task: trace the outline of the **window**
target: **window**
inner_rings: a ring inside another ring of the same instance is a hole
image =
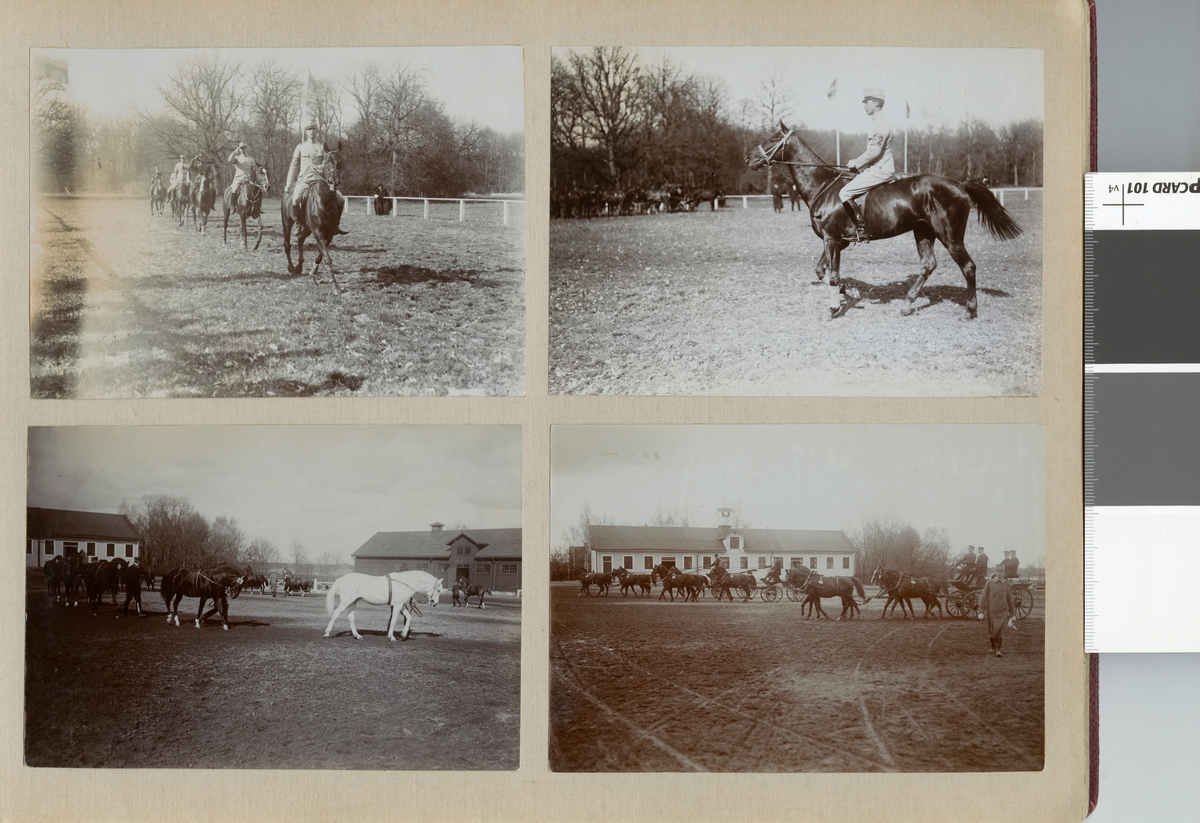
[[[740,569],[744,570],[748,569],[748,559],[745,555],[740,558]]]
[[[684,569],[688,570],[692,569],[693,565],[691,556],[684,556]]]
[[[661,560],[662,565],[667,568],[671,568],[676,566],[676,561],[675,557],[671,556],[664,556]]]
[[[125,544],[125,557],[130,558],[134,557],[134,548],[133,544]]]
[[[633,556],[623,556],[623,567],[627,570],[632,570],[634,567]]]
[[[95,543],[88,543],[86,550],[88,557],[95,557]]]
[[[830,556],[826,558],[826,569],[834,569],[834,557]]]
[[[729,539],[729,548],[732,550],[737,550],[741,548],[741,537],[737,536],[731,536]]]
[[[409,570],[409,566],[406,562],[404,563],[400,563],[399,567],[399,571],[405,571]]]
[[[449,569],[449,563],[438,563],[438,571],[441,573],[446,573]]]
[[[764,556],[758,556],[758,568],[761,569],[767,568],[767,558]]]
[[[652,570],[654,566],[653,559],[652,555],[648,555],[644,557],[644,570]]]
[[[850,569],[850,557],[845,555],[842,559],[842,569]]]
[[[501,573],[506,575],[517,574],[517,564],[513,563],[514,564],[502,564]]]
[[[478,563],[478,569],[479,573],[490,573],[491,569],[491,563]]]
[[[462,556],[470,556],[471,552],[469,546],[459,546],[456,550],[457,555]]]
[[[612,556],[602,556],[602,569],[603,573],[610,573],[612,570]]]
[[[55,552],[54,547],[54,541],[50,540],[45,541],[45,553],[47,556],[54,555]]]
[[[792,558],[790,564],[790,568],[803,568],[803,558]]]
[[[115,557],[115,544],[109,543],[106,547],[107,557]]]
[[[817,569],[817,557],[810,557],[810,564],[809,564],[811,569]]]
[[[730,567],[730,559],[727,557],[722,557],[718,559],[719,564],[724,568],[729,569]]]
[[[711,568],[712,558],[706,555],[703,559],[703,568],[707,569]]]

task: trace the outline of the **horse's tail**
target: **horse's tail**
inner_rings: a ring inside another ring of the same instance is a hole
[[[851,581],[857,593],[860,598],[866,599],[865,590],[861,581],[856,576],[852,576]]]
[[[1015,239],[1022,233],[1022,229],[997,199],[987,186],[971,181],[961,183],[978,213],[980,221],[996,239],[1005,240]]]
[[[333,611],[334,611],[335,597],[340,581],[341,580],[334,582],[327,591],[326,600],[326,613],[332,615]]]

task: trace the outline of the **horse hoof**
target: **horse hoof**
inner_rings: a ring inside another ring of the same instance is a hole
[[[397,639],[396,637],[389,635],[388,637],[389,641],[395,642]]]
[[[228,631],[229,630],[229,626],[224,624],[223,625],[222,627],[224,631]]]

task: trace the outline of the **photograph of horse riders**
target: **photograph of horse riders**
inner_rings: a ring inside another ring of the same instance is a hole
[[[24,591],[24,676],[23,763],[29,768],[512,771],[520,764],[522,586],[522,428],[499,425],[221,426],[86,426],[29,428]],[[460,586],[471,608],[456,609]]]
[[[633,47],[554,48],[551,67],[550,389],[553,394],[872,396],[1037,396],[1042,391],[1043,55],[1038,49],[944,49],[837,47]]]
[[[551,432],[551,477],[549,765],[556,772],[944,772],[1039,771],[1046,764],[1046,599],[1047,525],[1044,428],[1032,425],[556,425]],[[1022,554],[1024,565],[990,564],[974,551],[978,543]]]
[[[30,394],[36,398],[399,396],[511,396],[525,393],[525,214],[524,63],[520,46],[445,46],[441,47],[293,49],[32,49],[30,59],[31,199]]]

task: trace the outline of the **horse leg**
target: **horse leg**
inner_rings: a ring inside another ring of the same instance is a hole
[[[947,249],[955,263],[959,266],[967,283],[967,298],[966,303],[969,319],[977,319],[976,267],[961,240],[947,245]]]
[[[219,603],[222,626],[224,631],[229,631],[228,618],[228,599],[223,595],[221,595]]]
[[[910,315],[916,310],[914,305],[924,285],[935,270],[937,265],[934,248],[935,232],[927,226],[920,226],[914,229],[914,234],[916,245],[922,268],[921,272],[915,280],[906,295],[908,304],[902,311],[902,315]]]
[[[228,201],[228,197],[226,197],[223,206],[223,245],[227,245],[227,232],[230,213],[230,207]]]

